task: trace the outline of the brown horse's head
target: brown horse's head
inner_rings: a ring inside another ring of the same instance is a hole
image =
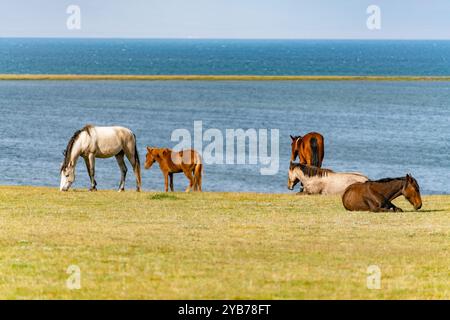
[[[299,156],[300,145],[302,141],[302,137],[300,136],[294,136],[290,135],[292,141],[291,144],[291,162],[296,160],[297,156]]]
[[[159,160],[161,159],[168,154],[168,149],[160,148],[155,148],[147,147],[146,161],[145,162],[144,168],[149,170],[154,163],[154,162]]]
[[[156,160],[157,153],[157,149],[155,148],[147,147],[146,161],[145,162],[144,168],[149,170]]]
[[[420,193],[420,189],[418,184],[415,178],[414,178],[409,174],[407,174],[406,177],[404,185],[402,191],[403,196],[413,205],[415,210],[419,210],[422,206],[422,202]]]
[[[288,188],[289,190],[293,190],[294,188],[300,181],[294,171],[294,170],[296,166],[291,160],[288,176]]]

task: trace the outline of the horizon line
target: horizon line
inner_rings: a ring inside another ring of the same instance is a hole
[[[102,40],[241,40],[256,41],[260,40],[273,41],[299,40],[310,41],[450,41],[450,38],[297,38],[293,37],[279,38],[269,38],[258,37],[254,38],[248,37],[241,38],[225,37],[220,37],[216,38],[212,37],[133,37],[96,36],[0,36],[0,40],[5,39],[62,39],[97,40],[95,39]]]

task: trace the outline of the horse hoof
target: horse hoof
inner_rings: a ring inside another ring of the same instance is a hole
[[[117,191],[119,192],[124,192],[125,190],[126,189],[122,188]]]
[[[95,192],[98,190],[95,188],[90,188],[89,191],[91,192]]]

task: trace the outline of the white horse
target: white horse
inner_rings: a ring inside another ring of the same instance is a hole
[[[337,173],[328,169],[323,169],[311,166],[291,162],[290,165],[288,183],[288,189],[293,190],[298,181],[302,183],[304,188],[303,192],[306,194],[340,195],[344,193],[347,187],[355,183],[368,181],[369,178],[359,173]]]
[[[80,156],[84,159],[90,179],[91,184],[90,191],[96,191],[95,170],[95,158],[107,158],[115,156],[121,171],[121,179],[119,187],[119,191],[124,191],[127,168],[123,158],[126,156],[131,164],[136,178],[136,186],[138,193],[141,188],[141,179],[140,162],[136,144],[136,137],[132,131],[123,127],[97,127],[88,125],[80,130],[76,131],[70,140],[64,153],[65,158],[61,166],[61,176],[60,191],[68,191],[75,180],[75,169],[77,161]]]

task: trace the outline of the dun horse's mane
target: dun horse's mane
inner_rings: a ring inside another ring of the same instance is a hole
[[[304,174],[309,177],[315,177],[313,176],[321,177],[328,176],[329,173],[334,173],[334,171],[329,169],[324,169],[312,166],[296,163],[297,164],[292,164],[293,167],[298,167],[303,173]]]
[[[64,152],[63,151],[64,156],[64,160],[63,164],[61,168],[61,171],[67,168],[68,165],[70,161],[70,157],[74,143],[82,132],[87,132],[90,136],[90,129],[94,126],[90,125],[87,125],[81,129],[76,131],[69,141],[69,142]]]

